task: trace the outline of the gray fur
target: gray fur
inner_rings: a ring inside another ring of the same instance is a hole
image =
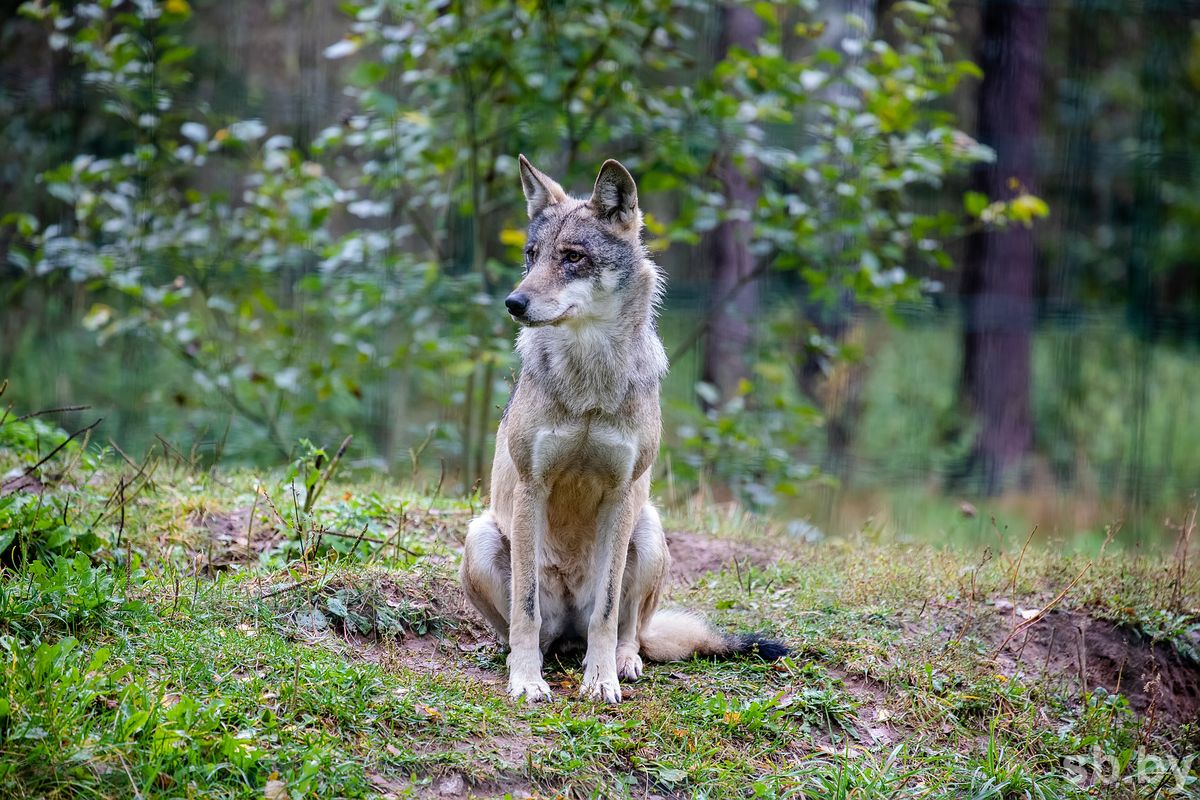
[[[664,279],[643,248],[636,189],[627,171],[614,161],[604,164],[589,200],[573,199],[521,157],[521,176],[530,215],[525,274],[517,289],[528,301],[513,305],[523,326],[516,343],[523,367],[497,434],[489,510],[469,524],[460,576],[469,599],[509,646],[509,690],[514,698],[547,699],[552,695],[541,674],[543,652],[555,640],[586,632],[587,648],[581,695],[610,702],[622,699],[618,678],[632,681],[642,674],[641,655],[681,658],[728,648],[723,638],[696,618],[655,614],[669,568],[669,556],[659,516],[649,500],[650,468],[657,453],[661,431],[659,388],[668,360],[654,327]]]

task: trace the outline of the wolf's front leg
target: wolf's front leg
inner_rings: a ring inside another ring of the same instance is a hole
[[[589,623],[584,675],[580,691],[581,697],[613,703],[620,702],[621,694],[617,673],[616,652],[623,579],[633,525],[633,503],[627,486],[609,494],[601,504],[599,511],[594,565],[593,605]]]
[[[525,697],[533,701],[547,700],[552,696],[549,687],[542,677],[542,656],[540,646],[541,617],[539,595],[539,553],[547,530],[547,493],[522,482],[517,489],[515,496],[511,542],[511,603],[509,621],[509,693],[515,699]]]

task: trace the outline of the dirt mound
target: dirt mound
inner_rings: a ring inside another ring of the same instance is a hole
[[[1005,675],[1022,675],[1028,678],[1066,681],[1078,688],[1082,677],[1089,690],[1099,686],[1126,696],[1135,712],[1180,723],[1200,721],[1200,664],[1182,654],[1169,644],[1153,642],[1138,631],[1078,612],[1054,610],[1012,639],[998,655],[997,659]],[[997,647],[1013,628],[1006,624],[989,630],[989,637]],[[1007,623],[1011,618],[1005,613],[1001,618]]]
[[[201,538],[194,548],[210,572],[228,568],[234,564],[258,561],[259,555],[277,548],[288,536],[296,536],[265,502],[226,510],[206,508],[194,511],[188,517],[188,526],[201,534]],[[466,509],[405,509],[390,519],[380,532],[369,535],[353,530],[340,530],[319,526],[307,534],[308,538],[327,545],[336,540],[351,541],[359,538],[375,547],[391,547],[393,553],[404,550],[402,536],[398,542],[396,536],[407,531],[427,536],[451,550],[460,549],[469,514]],[[430,561],[444,558],[444,554],[424,553]]]
[[[293,636],[353,658],[381,665],[388,669],[402,668],[421,673],[459,671],[490,683],[497,681],[497,671],[481,666],[498,642],[468,603],[456,579],[435,565],[397,574],[379,568],[355,575],[343,575],[306,591],[280,593],[280,613],[291,618]]]
[[[48,488],[37,477],[19,472],[15,472],[0,479],[0,497],[17,492],[22,492],[32,494],[41,494]]]
[[[276,547],[284,536],[272,522],[265,507],[243,507],[227,511],[203,510],[194,512],[188,519],[189,526],[207,533],[208,539],[196,549],[204,557],[209,571],[227,568],[233,564],[257,560],[260,554]],[[251,522],[251,513],[255,516]]]
[[[735,563],[748,563],[762,568],[777,561],[780,556],[779,551],[757,543],[720,538],[684,531],[673,531],[665,534],[672,559],[671,575],[676,583],[688,584],[704,573],[718,571],[726,567],[733,567]]]
[[[455,578],[447,572],[444,564],[431,563],[427,569],[419,568],[400,575],[380,569],[351,578],[340,578],[304,595],[305,601],[292,607],[291,614],[297,635],[323,646],[332,647],[352,657],[420,672],[459,670],[490,683],[501,680],[503,671],[485,662],[499,645],[495,635],[470,605]],[[778,559],[778,553],[760,545],[685,532],[667,534],[672,557],[672,581],[685,585],[704,573],[733,566],[735,562],[765,566]],[[229,548],[231,561],[246,549],[249,508],[226,513],[198,515],[192,523],[209,531],[215,540]],[[251,541],[254,547],[270,546],[262,528]],[[220,547],[212,560],[219,563]]]

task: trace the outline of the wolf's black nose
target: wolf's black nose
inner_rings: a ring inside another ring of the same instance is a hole
[[[524,292],[514,292],[506,297],[505,304],[510,314],[515,317],[520,317],[524,315],[528,307],[529,299]]]

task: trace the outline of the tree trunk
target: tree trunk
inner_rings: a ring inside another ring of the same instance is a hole
[[[1036,256],[1033,231],[1020,225],[1005,230],[976,233],[969,240],[962,289],[964,332],[961,389],[965,407],[977,423],[977,435],[964,472],[988,494],[998,493],[1032,448],[1033,430],[1030,403],[1031,354]],[[1012,179],[1032,192],[1035,177],[1034,148],[1038,122],[1045,21],[1044,7],[1022,0],[986,0],[982,10],[982,44],[979,62],[985,76],[979,91],[978,138],[995,150],[996,160],[975,170],[975,187],[992,198],[1013,196]]]
[[[750,214],[759,199],[758,164],[751,162],[739,166],[727,151],[721,159],[718,167],[728,210],[740,210],[744,212],[719,224],[711,237],[712,279],[711,289],[714,306],[710,310],[710,322],[704,345],[701,380],[716,387],[723,402],[735,395],[740,381],[748,376],[747,354],[752,341],[753,323],[759,307],[759,292],[756,280],[751,277],[755,267],[750,247],[753,231]],[[718,61],[724,59],[733,46],[754,52],[763,25],[752,9],[727,5],[722,11],[722,24],[717,56]]]

